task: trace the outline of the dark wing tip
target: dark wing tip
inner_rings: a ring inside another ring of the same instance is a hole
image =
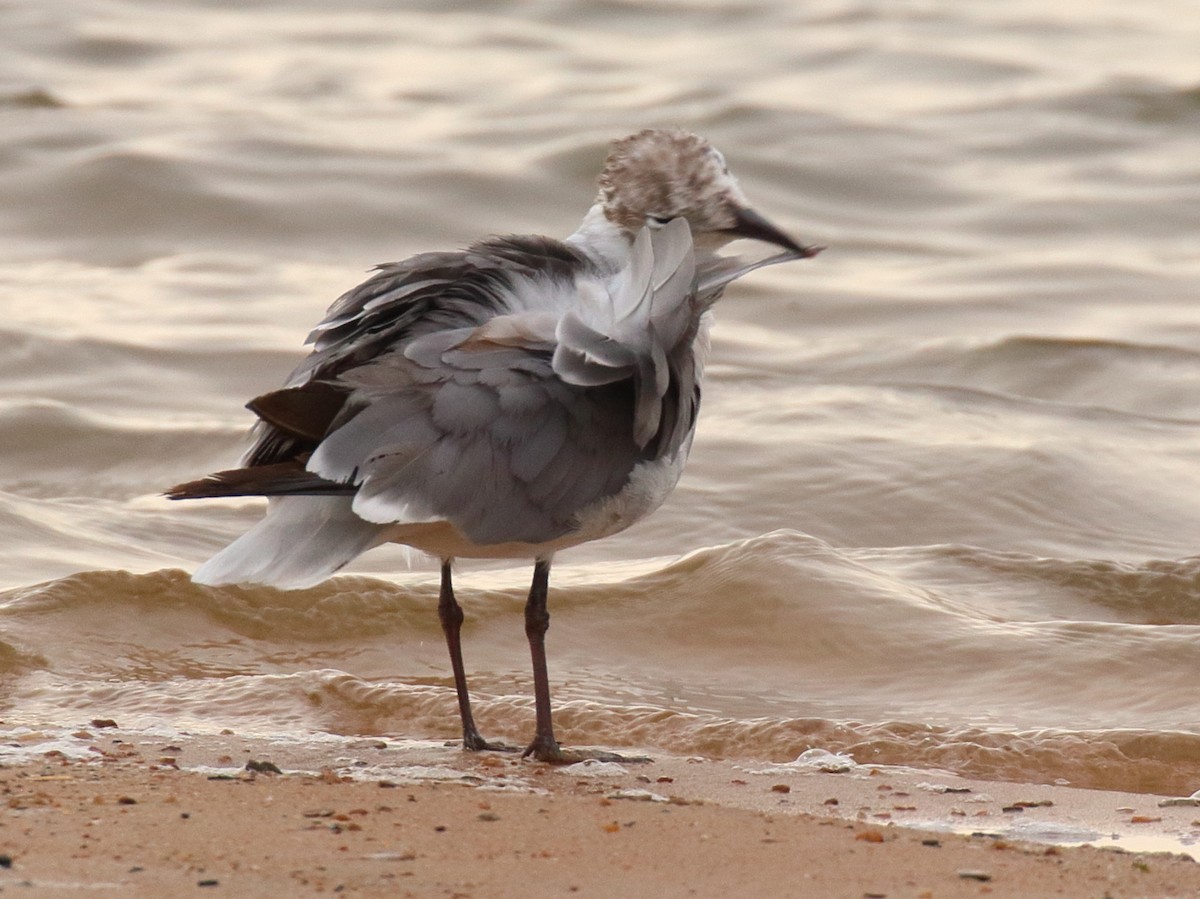
[[[283,462],[222,471],[169,488],[163,495],[171,500],[251,496],[321,495],[353,494],[356,490],[355,486],[327,480],[305,470],[302,458]]]
[[[166,499],[177,500],[197,498],[205,498],[226,495],[221,488],[222,481],[219,473],[198,479],[178,484],[167,489],[162,494]]]

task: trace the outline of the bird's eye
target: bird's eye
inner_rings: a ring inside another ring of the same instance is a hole
[[[669,223],[675,216],[657,215],[650,214],[646,216],[647,224],[652,227],[662,227]]]

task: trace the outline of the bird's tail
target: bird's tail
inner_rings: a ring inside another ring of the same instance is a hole
[[[310,587],[326,579],[364,551],[382,542],[386,526],[365,521],[352,512],[350,496],[283,496],[270,498],[267,516],[247,532],[202,565],[193,576],[193,582],[212,586],[231,584],[262,584],[287,589]]]

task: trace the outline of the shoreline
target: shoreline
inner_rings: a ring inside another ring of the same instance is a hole
[[[356,896],[613,896],[636,890],[654,896],[1064,896],[1069,897],[1194,895],[1200,891],[1200,807],[1151,795],[969,780],[942,772],[855,765],[847,758],[815,750],[786,765],[674,757],[651,751],[651,763],[549,766],[498,753],[472,755],[441,743],[318,735],[306,742],[224,734],[163,736],[93,726],[73,734],[27,731],[7,735],[0,774],[6,805],[0,837],[0,887],[33,896],[72,895],[85,888],[123,896],[180,896],[202,887],[206,895],[274,896],[336,891]]]

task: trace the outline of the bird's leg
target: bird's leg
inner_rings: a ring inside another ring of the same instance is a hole
[[[549,614],[547,608],[548,584],[550,560],[538,560],[535,565],[533,580],[525,609],[525,630],[530,646],[534,684],[536,716],[536,728],[534,741],[524,750],[523,757],[531,757],[544,762],[563,762],[563,753],[554,736],[551,715],[551,702],[544,639],[549,626]]]
[[[444,561],[442,566],[438,613],[447,644],[453,671],[463,731],[463,749],[471,751],[491,750],[496,751],[514,751],[513,747],[490,743],[483,739],[475,725],[471,709],[460,640],[461,626],[464,619],[464,614],[453,593],[450,561]]]
[[[538,761],[561,764],[577,762],[591,759],[623,763],[642,763],[652,761],[646,757],[630,757],[600,750],[562,750],[554,736],[551,713],[551,702],[544,641],[550,623],[547,605],[550,559],[536,561],[532,584],[525,610],[525,627],[530,646],[534,681],[536,717],[536,728],[534,740],[525,750],[522,757],[532,757]]]

